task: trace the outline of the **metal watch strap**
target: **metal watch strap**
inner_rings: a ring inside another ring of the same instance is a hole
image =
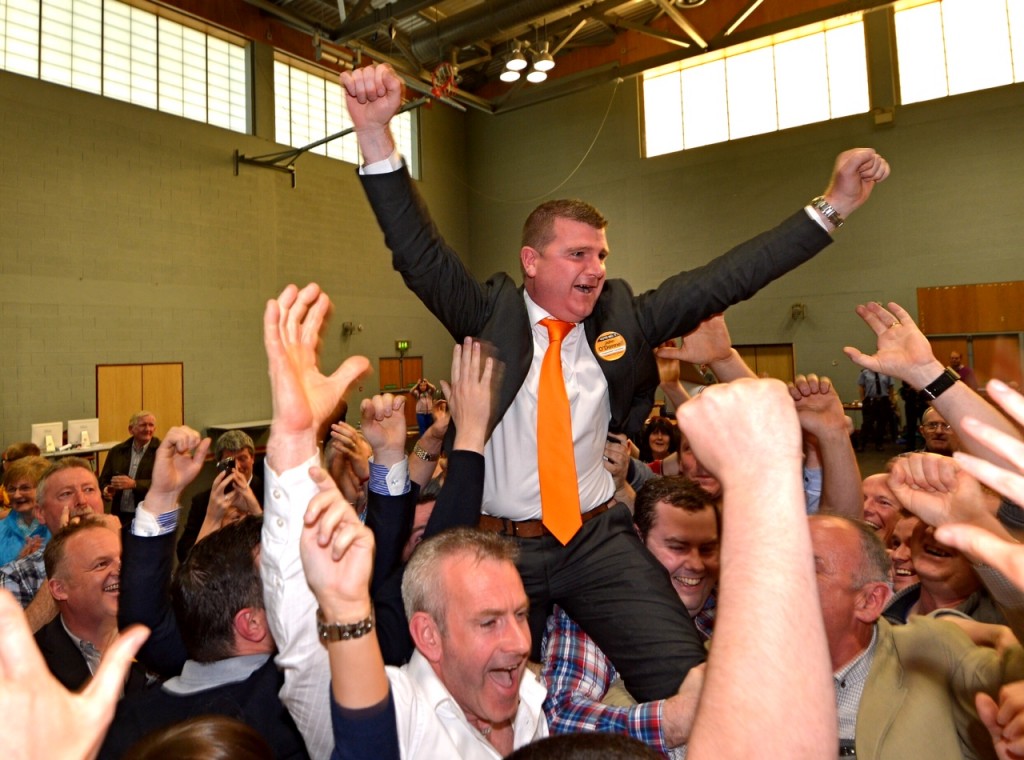
[[[414,446],[413,453],[422,460],[430,462],[436,462],[439,458],[439,454],[431,454],[421,447],[418,441]]]
[[[818,196],[811,200],[810,205],[819,212],[837,229],[843,226],[845,220],[837,210],[822,196]]]
[[[943,393],[953,386],[960,378],[959,373],[954,369],[947,366],[944,370],[942,374],[922,389],[922,391],[931,401],[937,398]]]
[[[321,642],[325,644],[339,641],[360,638],[371,632],[374,626],[373,612],[366,618],[357,622],[348,624],[332,623],[327,623],[322,612],[319,607],[316,614],[318,634]]]

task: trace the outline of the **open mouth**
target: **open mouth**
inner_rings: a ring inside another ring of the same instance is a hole
[[[896,568],[893,573],[898,577],[910,577],[915,575],[915,572],[913,570],[902,568]]]
[[[499,686],[507,690],[514,690],[518,689],[520,675],[523,667],[523,663],[517,664],[502,668],[495,668],[489,671],[490,678]]]
[[[115,593],[115,594],[119,593],[119,582],[115,582],[104,586],[103,591],[106,593]]]

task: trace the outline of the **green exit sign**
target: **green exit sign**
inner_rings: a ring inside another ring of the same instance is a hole
[[[403,352],[408,350],[410,344],[408,340],[396,340],[395,345],[397,351]]]

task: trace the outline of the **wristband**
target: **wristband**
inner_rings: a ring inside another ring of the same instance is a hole
[[[1019,531],[1024,529],[1024,509],[1015,503],[1004,497],[1001,501],[997,513],[997,517],[1002,524],[1009,529]]]
[[[934,400],[954,385],[960,378],[959,374],[952,368],[947,366],[944,370],[942,374],[922,389],[922,393],[930,400]]]

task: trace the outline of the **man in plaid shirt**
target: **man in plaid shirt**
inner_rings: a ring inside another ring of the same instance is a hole
[[[36,517],[54,534],[70,519],[85,514],[103,514],[103,502],[97,479],[88,462],[78,457],[66,457],[58,460],[43,473],[37,485]],[[46,580],[42,546],[36,551],[15,560],[0,568],[0,587],[9,590],[27,612],[32,629],[36,630],[55,616],[58,611],[48,591],[32,604]]]
[[[557,606],[547,625],[543,677],[548,693],[544,708],[552,734],[600,731],[627,734],[670,756],[673,748],[687,743],[703,678],[703,667],[692,670],[674,697],[636,705],[623,690],[613,665],[582,629]],[[714,620],[719,564],[719,516],[714,502],[705,491],[684,476],[655,479],[646,483],[637,496],[633,518],[641,539],[660,564],[669,572],[674,586],[705,642],[710,636]]]

